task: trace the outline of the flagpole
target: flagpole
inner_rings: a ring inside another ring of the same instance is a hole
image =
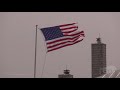
[[[37,31],[38,25],[36,25],[36,29],[35,42],[35,56],[34,69],[34,78],[36,78],[36,62],[37,50]]]

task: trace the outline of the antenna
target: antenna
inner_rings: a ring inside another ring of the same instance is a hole
[[[101,43],[101,37],[99,32],[99,37],[97,39],[97,43]]]
[[[64,70],[64,74],[69,74],[70,72],[71,71],[67,69],[67,64],[66,66],[66,70]]]
[[[100,32],[99,34],[99,39],[100,37]]]
[[[66,71],[67,69],[67,64],[66,66]]]

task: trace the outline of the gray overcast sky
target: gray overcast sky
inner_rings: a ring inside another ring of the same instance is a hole
[[[46,27],[63,24],[77,22],[79,27],[79,31],[83,30],[80,28],[83,28],[85,32],[85,36],[86,36],[83,41],[79,43],[72,46],[69,46],[55,51],[48,53],[46,59],[46,63],[44,72],[43,77],[48,78],[57,78],[59,73],[60,74],[64,72],[62,71],[66,68],[66,64],[71,71],[71,74],[73,74],[75,78],[87,78],[91,77],[91,43],[95,43],[96,39],[99,35],[99,33],[101,34],[102,42],[107,44],[107,66],[114,66],[118,69],[120,69],[120,43],[119,39],[120,29],[120,13],[118,12],[0,12],[0,77],[29,77],[33,77],[34,64],[35,34],[35,27],[36,23],[40,28]],[[41,77],[43,62],[45,58],[45,49],[43,37],[40,31],[38,29],[38,34],[37,55],[37,77]]]

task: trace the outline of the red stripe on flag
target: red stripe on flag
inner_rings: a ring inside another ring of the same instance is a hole
[[[74,29],[76,30],[68,31],[62,32],[65,33],[70,33],[76,31],[78,29]]]
[[[85,34],[80,34],[84,37],[85,37]]]
[[[84,33],[84,31],[81,31],[81,33]]]
[[[71,44],[64,45],[50,50],[48,50],[48,52],[59,49],[63,47],[69,46],[80,42],[84,39],[80,39],[82,40],[79,40]]]
[[[46,47],[49,48],[53,48],[53,47],[61,45],[67,43],[72,43],[76,42],[79,38],[79,37],[75,38],[74,40],[70,41],[68,41],[60,43],[50,46]]]
[[[67,34],[65,35],[64,33],[64,36],[74,36],[85,32],[80,31],[82,32],[78,32],[74,34],[69,35]]]
[[[59,27],[62,27],[72,25],[77,24],[75,23],[71,23],[73,24],[69,24],[59,25]]]

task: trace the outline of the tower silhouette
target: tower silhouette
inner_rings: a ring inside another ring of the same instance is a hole
[[[92,78],[95,78],[101,76],[106,73],[106,44],[102,43],[100,36],[99,35],[99,39],[98,37],[96,41],[98,42],[91,45],[92,57]]]

